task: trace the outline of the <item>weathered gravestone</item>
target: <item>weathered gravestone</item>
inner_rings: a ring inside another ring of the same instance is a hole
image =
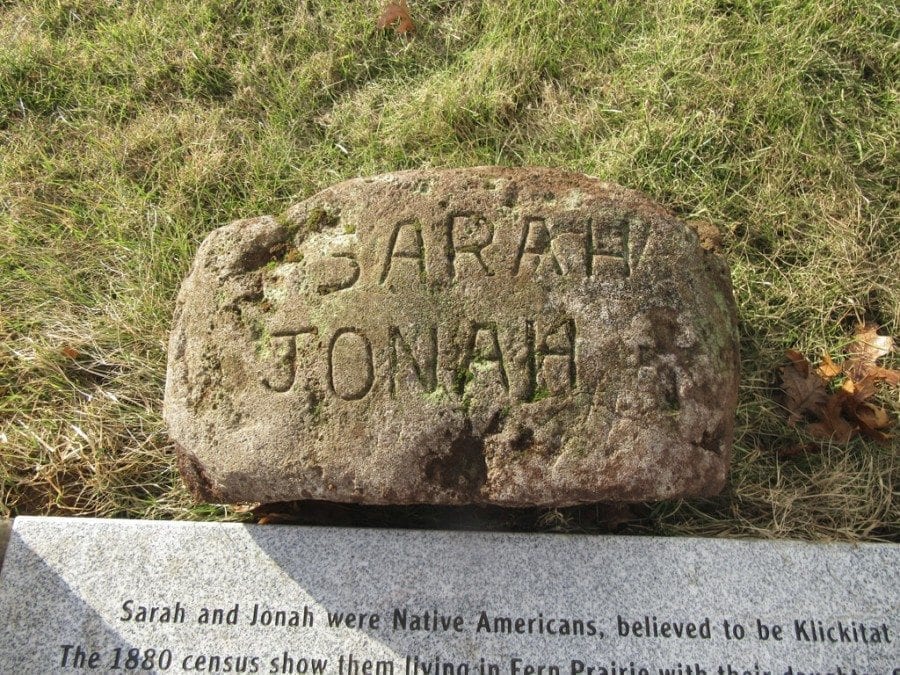
[[[303,675],[812,675],[896,675],[900,666],[900,547],[888,545],[817,545],[783,542],[371,530],[188,523],[17,518],[0,581],[0,673],[299,673]]]
[[[547,169],[486,168],[403,172],[338,184],[291,208],[285,215],[238,221],[212,232],[202,245],[179,295],[171,339],[164,415],[179,450],[180,471],[199,498],[218,501],[274,501],[309,498],[368,503],[490,503],[508,505],[563,505],[602,500],[646,500],[715,493],[723,486],[730,459],[738,374],[736,314],[727,267],[719,254],[705,249],[695,231],[640,194],[586,176]]]

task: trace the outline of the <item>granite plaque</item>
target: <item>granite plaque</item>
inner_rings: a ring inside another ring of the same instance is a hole
[[[635,675],[887,674],[900,672],[900,548],[892,545],[816,545],[786,542],[349,529],[130,521],[19,518],[15,521],[0,579],[0,673],[160,672],[165,673],[299,673],[303,675]]]

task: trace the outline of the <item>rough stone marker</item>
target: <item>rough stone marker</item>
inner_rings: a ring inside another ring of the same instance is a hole
[[[896,675],[900,662],[900,547],[893,545],[816,545],[782,542],[372,530],[133,521],[18,518],[0,577],[0,673],[299,673],[303,675],[832,675]]]
[[[696,231],[638,193],[582,175],[546,169],[485,168],[402,172],[340,183],[289,209],[283,216],[240,220],[212,232],[203,243],[179,294],[170,344],[164,413],[186,481],[199,498],[220,502],[319,499],[367,503],[489,503],[505,505],[565,505],[602,500],[638,501],[715,493],[724,483],[730,460],[739,366],[735,308],[728,270],[721,256],[703,247]]]

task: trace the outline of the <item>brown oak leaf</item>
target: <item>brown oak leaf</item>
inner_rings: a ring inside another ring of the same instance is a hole
[[[802,353],[789,349],[786,354],[790,364],[781,368],[783,388],[786,395],[786,406],[789,412],[788,424],[795,427],[799,421],[806,421],[805,431],[813,438],[843,444],[860,434],[872,440],[884,443],[891,439],[885,431],[893,424],[888,412],[870,401],[876,395],[878,382],[884,380],[895,382],[900,372],[878,366],[876,360],[889,353],[893,347],[892,338],[877,335],[877,326],[870,325],[858,327],[856,338],[848,349],[848,357],[843,364],[836,364],[827,353],[823,354],[820,365],[814,370]],[[797,452],[781,452],[782,457],[800,453],[807,446],[798,446]],[[844,374],[842,381],[834,379]]]
[[[783,386],[786,396],[786,406],[790,413],[788,424],[792,426],[801,421],[807,416],[819,418],[828,398],[828,393],[826,387],[827,381],[815,372],[811,372],[808,362],[802,354],[793,350],[788,350],[787,355],[791,360],[791,364],[781,368]]]
[[[884,444],[890,440],[890,436],[883,431],[891,426],[891,420],[887,411],[879,407],[867,403],[858,407],[855,411],[855,416],[862,434],[871,439]]]
[[[845,417],[853,421],[863,435],[873,440],[884,443],[888,441],[890,437],[883,431],[891,426],[891,419],[887,411],[868,401],[875,393],[877,378],[871,373],[857,383],[848,378],[843,384],[839,393],[844,395],[845,401],[843,405]]]
[[[412,34],[415,30],[415,26],[410,16],[406,0],[396,0],[386,4],[376,24],[379,29],[386,29],[392,25],[396,34],[401,35]]]
[[[842,389],[827,397],[824,405],[818,412],[819,421],[809,424],[806,430],[814,437],[838,443],[845,444],[857,434],[857,427],[843,416],[848,396]]]
[[[855,381],[849,378],[844,381],[841,386],[841,390],[851,397],[856,403],[861,403],[872,397],[876,391],[876,378],[871,376],[867,376],[858,381]]]
[[[871,375],[895,385],[900,384],[900,371],[884,368],[876,364],[877,359],[887,355],[893,350],[893,337],[878,334],[879,325],[872,323],[866,323],[857,327],[854,340],[847,349],[848,358],[845,364],[845,371],[852,380],[859,381]]]
[[[817,371],[821,376],[827,379],[833,378],[840,374],[843,370],[841,365],[834,362],[826,351],[822,357],[822,359]]]

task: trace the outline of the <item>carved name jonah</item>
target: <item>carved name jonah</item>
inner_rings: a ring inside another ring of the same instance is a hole
[[[738,372],[736,314],[727,267],[719,254],[703,248],[694,230],[639,194],[596,179],[555,170],[485,168],[403,172],[338,184],[295,206],[281,216],[238,221],[212,232],[202,245],[179,295],[171,339],[164,411],[185,480],[199,498],[220,501],[274,501],[311,498],[368,503],[490,503],[510,505],[562,505],[601,500],[644,500],[713,493],[722,487],[729,464]]]
[[[292,331],[281,330],[270,337],[278,353],[281,373],[276,377],[264,376],[261,381],[269,390],[285,393],[295,386],[297,374],[316,373],[315,364],[300,364],[297,360],[297,337],[306,337],[317,346],[324,345],[317,359],[325,364],[324,377],[317,377],[318,388],[325,381],[328,393],[346,401],[361,400],[374,389],[377,371],[376,364],[384,364],[383,380],[391,397],[396,397],[398,388],[410,386],[423,393],[434,393],[440,384],[441,390],[462,397],[473,380],[488,373],[499,381],[504,391],[519,401],[532,401],[543,392],[573,391],[577,383],[576,348],[576,326],[574,320],[565,320],[545,333],[538,343],[535,321],[523,318],[520,335],[509,327],[499,328],[495,322],[470,322],[462,353],[449,358],[451,368],[438,361],[444,351],[439,348],[439,335],[448,332],[433,325],[421,328],[423,347],[418,355],[398,325],[389,325],[379,333],[374,350],[372,341],[362,329],[348,326],[337,327],[327,340],[319,341],[316,326],[307,326]],[[519,346],[515,358],[509,353],[517,347],[502,348],[501,344]]]

